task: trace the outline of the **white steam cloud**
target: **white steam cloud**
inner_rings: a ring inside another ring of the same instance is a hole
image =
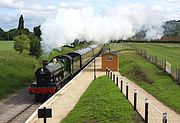
[[[66,44],[70,44],[76,39],[91,41],[92,40],[98,43],[102,43],[106,42],[110,40],[127,39],[133,36],[141,30],[147,30],[146,37],[148,39],[160,39],[163,35],[163,29],[162,27],[164,18],[163,14],[159,13],[155,10],[154,10],[143,4],[139,3],[134,4],[118,5],[114,7],[105,6],[100,12],[99,9],[89,5],[85,6],[81,5],[71,6],[65,3],[58,8],[56,15],[52,18],[48,19],[41,27],[42,35],[43,42],[42,42],[45,49],[50,49],[60,47]]]

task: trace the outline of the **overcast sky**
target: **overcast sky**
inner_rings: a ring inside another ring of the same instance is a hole
[[[25,22],[25,27],[29,28],[31,31],[34,26],[37,26],[43,23],[47,18],[52,17],[56,14],[57,9],[61,7],[67,6],[77,7],[89,5],[91,5],[99,11],[104,7],[109,6],[114,6],[117,4],[136,3],[140,3],[144,4],[153,10],[166,15],[167,20],[172,20],[172,19],[176,20],[180,20],[180,0],[0,0],[0,27],[4,29],[4,30],[8,30],[12,28],[17,28],[18,23],[18,19],[21,14],[24,16]]]

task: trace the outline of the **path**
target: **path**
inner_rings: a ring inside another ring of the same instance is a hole
[[[41,106],[42,107],[46,106],[48,108],[52,108],[53,113],[53,117],[52,118],[47,120],[47,122],[52,123],[58,123],[67,116],[67,115],[74,107],[79,100],[80,98],[89,86],[93,80],[94,78],[94,65],[92,61],[82,72],[81,72],[72,80],[63,88],[58,92],[50,99]],[[105,72],[100,70],[101,68],[101,59],[100,57],[96,59],[96,68],[98,69],[96,72],[96,76],[98,77],[106,74],[105,73]],[[43,121],[42,119],[38,119],[37,116],[37,111],[25,122],[28,123],[42,123]]]

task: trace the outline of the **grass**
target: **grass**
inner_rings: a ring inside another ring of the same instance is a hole
[[[136,44],[134,43],[133,45],[142,49],[146,49],[147,51],[148,52],[153,55],[159,57],[157,58],[161,58],[165,59],[172,64],[173,67],[179,67],[180,69],[180,46],[179,42],[178,44],[160,44],[154,43],[156,44],[144,43],[136,43]]]
[[[121,43],[121,45],[120,45],[117,43],[114,43],[107,45],[108,48],[109,46],[112,52],[115,51],[131,51],[135,49],[133,48],[129,45],[126,43]]]
[[[0,51],[13,51],[14,50],[13,45],[13,41],[0,41]]]
[[[38,60],[33,57],[28,56],[30,55],[24,54],[20,54],[16,52],[8,51],[1,51],[0,54],[0,89],[0,98],[6,97],[9,94],[16,92],[16,90],[22,88],[22,87],[26,87],[31,83],[34,78],[34,73],[37,68],[39,65],[39,60]]]
[[[62,122],[63,123],[94,123],[98,122],[103,123],[132,123],[141,122],[138,118],[140,117],[134,112],[132,107],[122,94],[121,94],[119,90],[108,77],[105,76],[97,78],[95,81],[92,82],[90,86],[83,95],[75,107]]]
[[[120,52],[120,70],[121,74],[122,74],[135,82],[141,87],[145,89],[148,92],[166,105],[168,106],[177,112],[180,113],[180,86],[176,84],[175,83],[170,76],[169,76],[154,65],[149,62],[142,57],[138,55],[134,52]],[[120,48],[122,44],[116,44],[115,44],[116,46],[119,45]],[[163,51],[159,51],[162,52],[166,52],[165,48]],[[137,44],[140,46],[141,46],[141,44]],[[152,47],[150,43],[150,45],[149,47]],[[144,46],[145,47],[143,43],[142,46]],[[159,49],[158,50],[156,48],[157,52]],[[148,46],[148,45],[146,46],[147,48]],[[153,46],[155,48],[156,46]],[[157,46],[157,47],[159,48],[159,46]],[[154,49],[153,49],[154,51],[156,50]],[[159,52],[156,53],[159,54]]]
[[[13,41],[0,41],[0,99],[1,99],[8,96],[10,94],[14,93],[19,89],[27,87],[34,79],[34,74],[35,70],[39,67],[39,60],[35,58],[30,56],[26,53],[20,54],[14,50],[13,45]]]

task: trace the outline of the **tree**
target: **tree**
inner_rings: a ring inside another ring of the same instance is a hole
[[[19,19],[18,31],[19,30],[23,30],[24,28],[24,22],[23,15],[21,15]]]
[[[1,27],[0,30],[0,40],[6,40],[6,33]]]
[[[24,50],[28,50],[29,48],[29,43],[30,41],[27,35],[23,34],[22,35],[14,37],[13,39],[14,41],[14,48],[15,50],[20,52],[21,54]]]
[[[42,35],[40,28],[41,26],[40,25],[38,26],[33,28],[34,34],[36,36],[40,39],[41,33]]]
[[[40,38],[39,40],[37,36],[31,36],[29,37],[30,39],[30,50],[29,51],[30,55],[35,55],[33,56],[39,57],[40,56],[42,52],[41,47]]]

